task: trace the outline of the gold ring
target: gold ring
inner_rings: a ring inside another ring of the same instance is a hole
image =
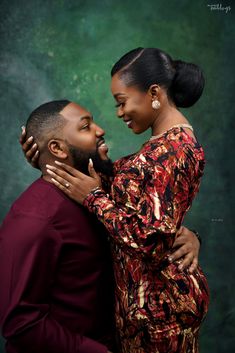
[[[69,188],[70,184],[69,183],[65,183],[65,187],[68,188]]]

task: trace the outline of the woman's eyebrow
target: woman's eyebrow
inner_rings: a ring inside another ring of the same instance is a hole
[[[117,98],[119,96],[125,96],[125,94],[123,93],[118,93],[114,94],[114,97]]]

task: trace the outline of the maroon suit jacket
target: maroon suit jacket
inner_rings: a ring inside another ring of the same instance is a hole
[[[98,221],[82,207],[69,199],[59,190],[50,183],[42,179],[38,179],[17,199],[6,217],[0,230],[0,322],[3,336],[7,339],[6,348],[8,353],[104,353],[113,349],[113,280],[111,259],[106,231]]]

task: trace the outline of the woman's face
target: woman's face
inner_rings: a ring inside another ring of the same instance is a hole
[[[156,110],[154,111],[152,107],[152,97],[150,93],[141,91],[135,86],[126,86],[123,80],[119,78],[118,73],[112,77],[111,86],[111,90],[114,97],[117,103],[117,116],[122,119],[127,126],[132,129],[134,133],[139,134],[145,131],[152,126],[156,118]]]

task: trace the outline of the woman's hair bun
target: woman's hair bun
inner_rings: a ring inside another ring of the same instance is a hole
[[[170,91],[170,95],[172,99],[177,107],[182,107],[184,108],[192,106],[200,97],[202,93],[205,84],[205,80],[202,71],[199,66],[192,63],[187,63],[180,60],[176,60],[172,62],[175,71],[175,75],[173,79],[172,83],[169,89]]]

